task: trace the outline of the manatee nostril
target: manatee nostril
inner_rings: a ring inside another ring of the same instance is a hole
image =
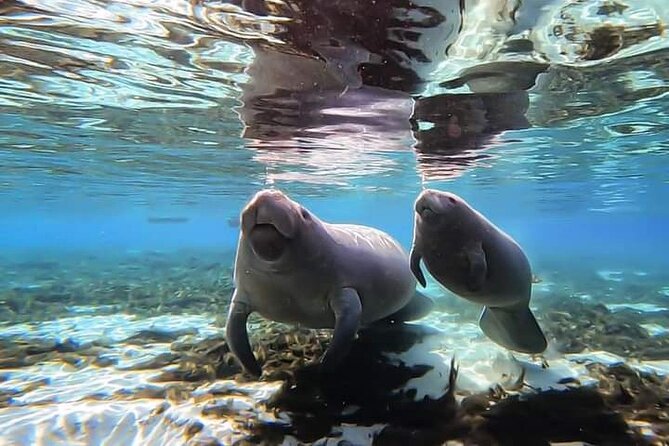
[[[430,219],[436,216],[436,214],[433,210],[429,208],[425,208],[421,214],[422,218],[426,219]]]
[[[431,218],[436,215],[435,213],[430,207],[423,203],[421,203],[416,206],[416,210],[419,215],[424,219],[429,218]]]

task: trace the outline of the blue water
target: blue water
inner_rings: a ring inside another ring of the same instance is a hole
[[[239,232],[238,215],[245,203],[261,188],[278,187],[326,221],[370,225],[388,232],[409,250],[413,231],[413,200],[426,187],[458,193],[522,245],[538,278],[552,278],[581,293],[612,296],[611,283],[592,281],[601,272],[635,274],[638,294],[615,296],[629,303],[651,296],[654,304],[668,307],[669,265],[669,44],[666,28],[669,17],[662,1],[635,2],[609,12],[609,2],[525,2],[511,13],[502,2],[455,1],[422,2],[443,13],[443,21],[422,28],[376,20],[390,12],[376,8],[360,11],[355,3],[275,2],[274,10],[255,2],[206,2],[133,0],[36,2],[13,0],[0,4],[0,263],[14,273],[0,277],[0,292],[35,282],[33,272],[22,273],[17,261],[95,256],[101,264],[117,255],[185,250],[222,255],[221,274],[229,273]],[[304,30],[289,12],[290,5],[304,5]],[[60,280],[77,271],[56,271],[51,275]]]
[[[241,138],[216,136],[216,148],[198,148],[188,134],[178,137],[179,143],[162,139],[162,134],[179,130],[151,120],[154,110],[137,113],[135,125],[146,131],[155,128],[154,142],[125,142],[134,137],[117,128],[118,141],[101,131],[31,124],[32,117],[3,114],[2,218],[0,225],[3,249],[166,249],[197,247],[233,248],[238,232],[235,222],[242,206],[259,188],[274,186],[286,191],[324,219],[335,222],[357,222],[385,229],[408,247],[411,241],[413,200],[423,186],[457,192],[522,243],[535,261],[581,256],[593,268],[599,264],[664,269],[669,261],[662,247],[669,247],[667,192],[666,132],[660,130],[669,123],[664,98],[658,97],[605,117],[583,118],[559,127],[541,127],[505,132],[494,146],[484,149],[487,158],[480,167],[467,168],[455,178],[444,180],[421,179],[421,168],[410,145],[387,153],[370,146],[358,165],[338,167],[351,150],[319,148],[317,141],[304,151],[311,155],[322,150],[314,164],[304,167],[293,165],[293,153],[283,165],[279,148],[275,152],[270,166],[254,159],[254,150],[246,148]],[[630,123],[648,126],[635,135],[612,136],[611,127]],[[207,130],[218,134],[226,127],[241,127],[233,122],[209,122]],[[273,176],[300,174],[305,180],[272,180]],[[181,221],[163,224],[151,223],[150,218],[177,218]],[[112,117],[125,115],[123,110],[106,110]],[[431,167],[448,171],[448,161]]]

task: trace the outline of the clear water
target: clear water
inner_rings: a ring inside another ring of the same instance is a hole
[[[535,285],[534,300],[540,320],[554,305],[570,301],[605,304],[661,338],[669,331],[669,144],[669,42],[666,31],[669,15],[662,1],[545,1],[538,2],[464,1],[426,1],[423,9],[384,8],[381,1],[365,9],[353,1],[319,2],[115,1],[80,0],[42,2],[10,0],[0,4],[0,259],[1,339],[89,339],[105,335],[119,342],[132,333],[127,319],[171,330],[184,324],[203,337],[219,333],[229,289],[219,285],[229,279],[238,232],[238,211],[257,190],[277,186],[327,221],[361,223],[384,229],[409,249],[412,235],[412,204],[423,187],[449,190],[462,196],[522,244],[541,283]],[[27,391],[0,410],[0,422],[13,429],[8,444],[67,444],[73,437],[53,435],[53,424],[30,405],[43,397]],[[83,401],[90,395],[75,384],[96,375],[88,366],[74,371],[46,362],[51,366],[6,367],[4,393],[47,375],[56,404]],[[474,324],[478,310],[431,284],[428,292],[444,302],[436,317],[443,329],[463,329],[461,336],[481,338]],[[109,430],[118,408],[109,402],[96,435],[148,439],[129,427]],[[586,356],[596,350],[632,362],[632,357],[599,341],[578,352]],[[659,352],[639,362],[667,374],[669,357]],[[183,437],[166,431],[150,440],[178,445]],[[140,377],[114,378],[120,388],[142,385]],[[178,300],[189,291],[202,301],[193,306]],[[82,403],[71,406],[72,417],[86,417]],[[98,444],[95,435],[81,436],[80,444]],[[430,26],[407,25],[407,20],[433,20]],[[141,298],[163,296],[142,306]],[[154,354],[146,346],[138,355]]]

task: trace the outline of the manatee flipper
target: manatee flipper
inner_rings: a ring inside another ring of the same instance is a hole
[[[233,294],[226,324],[226,341],[231,351],[241,364],[242,368],[248,373],[256,377],[260,377],[262,371],[253,354],[249,341],[246,324],[248,317],[251,312],[250,306],[241,300],[239,291],[235,290]]]
[[[481,244],[478,243],[474,245],[471,245],[465,248],[465,255],[467,260],[469,271],[468,270],[467,286],[470,291],[479,291],[484,285],[487,273],[487,265],[485,253]]]
[[[422,286],[422,287],[426,287],[426,280],[424,275],[420,266],[421,254],[416,250],[415,246],[411,248],[410,259],[410,267],[412,272],[417,280]]]
[[[547,342],[543,332],[531,311],[528,307],[496,308],[484,307],[479,320],[479,325],[486,336],[496,343],[508,349],[524,353],[535,354],[543,352],[547,346]]]
[[[329,300],[329,304],[335,315],[335,325],[332,340],[321,360],[322,365],[324,370],[331,370],[337,366],[348,353],[354,340],[360,324],[362,309],[360,298],[356,290],[352,288],[343,288]]]
[[[419,292],[416,292],[412,299],[401,309],[389,316],[383,319],[383,321],[394,322],[400,322],[417,320],[422,318],[431,312],[434,307],[434,301],[427,296]]]

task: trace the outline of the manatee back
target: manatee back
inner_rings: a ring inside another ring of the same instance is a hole
[[[531,290],[531,268],[528,258],[519,244],[508,234],[481,215],[483,232],[482,237],[483,248],[486,255],[487,268],[486,291],[501,302],[503,301],[525,303],[529,301]]]
[[[410,269],[408,255],[397,241],[384,232],[370,227],[346,224],[348,225],[329,225],[328,230],[334,242],[334,251],[339,279],[341,286],[351,286],[359,292],[363,306],[363,323],[368,323],[386,317],[404,307],[414,295],[416,282]]]
[[[388,234],[375,228],[360,225],[346,224],[329,224],[327,227],[329,233],[336,244],[344,248],[361,251],[371,251],[376,254],[381,255],[389,255],[401,257],[406,254],[400,244]]]

